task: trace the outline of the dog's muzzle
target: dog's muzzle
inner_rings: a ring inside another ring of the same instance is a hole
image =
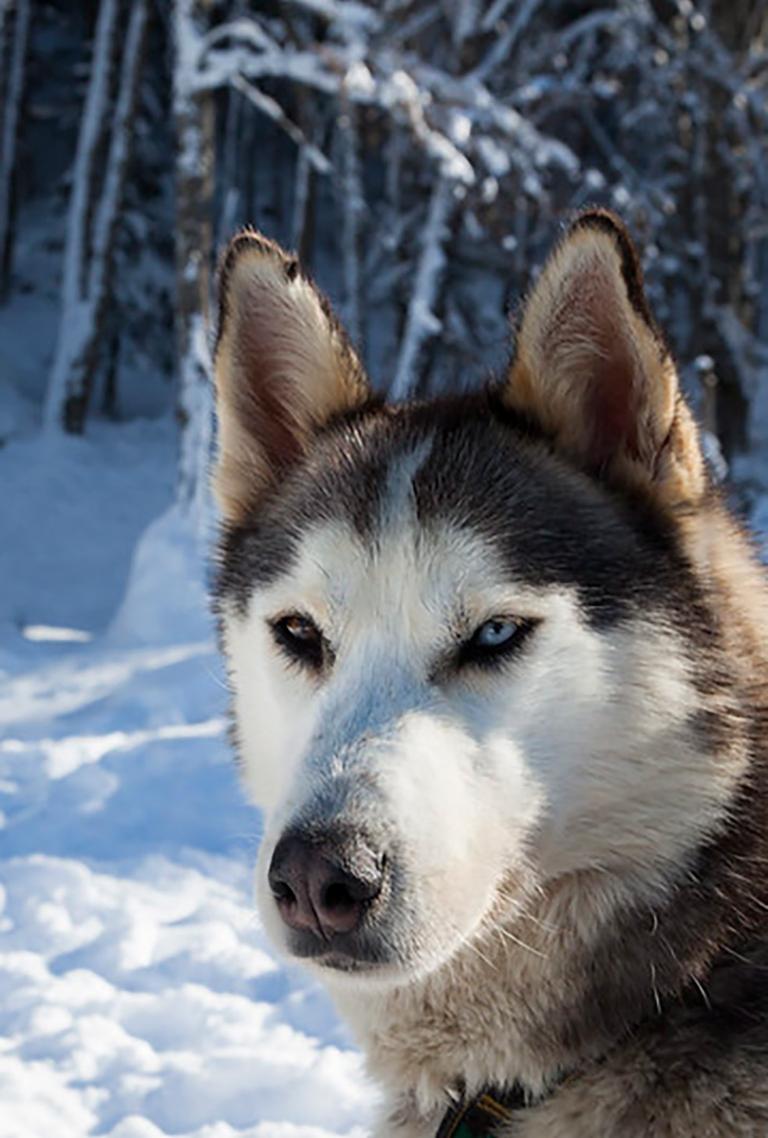
[[[288,942],[292,954],[336,967],[353,967],[357,964],[373,964],[381,962],[381,950],[375,926],[389,894],[387,856],[359,833],[343,834],[332,831],[294,830],[284,834],[275,848],[268,872],[269,886],[281,919],[288,930]]]

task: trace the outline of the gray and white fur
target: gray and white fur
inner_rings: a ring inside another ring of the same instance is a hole
[[[216,373],[221,445],[214,479],[223,515],[216,605],[233,694],[234,737],[246,789],[264,811],[265,829],[256,871],[256,892],[265,927],[279,949],[303,961],[326,984],[385,1094],[377,1138],[431,1138],[455,1092],[522,1084],[531,1099],[500,1138],[678,1137],[741,1138],[768,1134],[768,612],[763,570],[705,473],[696,425],[680,392],[674,364],[648,310],[636,254],[622,223],[602,210],[579,217],[548,261],[525,304],[508,373],[482,394],[392,406],[374,398],[359,360],[326,302],[294,259],[254,231],[235,237],[223,261]]]

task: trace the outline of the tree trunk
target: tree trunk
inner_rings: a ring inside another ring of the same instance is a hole
[[[177,497],[182,509],[194,514],[202,527],[208,515],[208,469],[212,435],[212,399],[207,339],[213,230],[214,150],[214,105],[212,92],[196,90],[196,73],[212,0],[174,0],[173,19],[174,46],[173,107],[176,141],[175,175],[176,193],[176,337],[178,393],[177,410],[181,428],[181,440]]]
[[[126,35],[103,183],[93,216],[90,258],[78,356],[79,373],[72,376],[78,380],[78,389],[71,391],[66,404],[64,421],[67,429],[79,434],[83,428],[94,377],[102,352],[102,343],[107,335],[106,319],[112,295],[111,276],[116,232],[133,138],[133,125],[146,39],[147,21],[147,0],[131,0],[130,18]]]
[[[44,411],[45,425],[51,429],[62,428],[75,434],[82,431],[86,410],[92,362],[88,348],[93,342],[92,327],[94,316],[90,295],[90,270],[93,220],[101,183],[99,161],[108,127],[114,58],[114,46],[119,14],[118,0],[101,0],[94,36],[89,83],[81,120],[71,186],[62,280],[59,330]]]
[[[24,88],[25,68],[30,21],[30,0],[13,0],[8,4],[0,0],[0,121],[0,298],[6,293],[12,258],[12,208],[19,120]],[[10,25],[12,38],[9,43],[9,15],[15,16]]]

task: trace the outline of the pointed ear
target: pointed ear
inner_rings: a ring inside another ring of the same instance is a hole
[[[507,404],[540,424],[553,437],[555,447],[588,471],[626,486],[643,487],[668,507],[698,498],[705,488],[704,468],[696,427],[679,390],[676,369],[649,311],[637,253],[623,224],[606,210],[592,210],[580,215],[548,260],[525,305],[505,394]]]
[[[257,232],[244,231],[232,240],[223,258],[220,276],[220,313],[215,365],[219,444],[213,486],[226,523],[238,524],[260,497],[306,450],[313,434],[336,415],[362,405],[370,395],[362,366],[324,297],[302,271],[296,259]]]

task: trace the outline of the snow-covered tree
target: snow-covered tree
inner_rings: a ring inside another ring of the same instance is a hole
[[[209,304],[216,251],[240,224],[254,224],[297,251],[332,299],[364,357],[376,384],[400,397],[476,383],[509,354],[509,316],[569,213],[591,202],[615,207],[640,240],[653,305],[691,384],[704,398],[707,421],[731,456],[768,432],[768,236],[768,7],[760,0],[622,0],[614,4],[569,0],[284,0],[256,5],[247,0],[172,0],[168,4],[106,0],[88,6],[7,0],[0,7],[0,91],[7,92],[22,11],[32,9],[28,72],[38,68],[48,20],[66,32],[70,61],[97,12],[90,71],[76,130],[71,125],[82,72],[74,68],[60,134],[77,144],[71,173],[59,334],[47,404],[48,422],[81,428],[93,379],[111,373],[107,357],[122,360],[123,328],[148,345],[139,362],[171,372],[170,345],[175,344],[176,405],[181,426],[179,497],[188,507],[200,506],[211,440]],[[131,131],[116,130],[120,95],[138,85],[140,113],[121,117],[135,132],[138,173],[124,165]],[[146,6],[152,45],[142,70],[132,71],[128,32]],[[51,116],[35,70],[27,126],[36,139]],[[22,181],[36,170],[25,132],[16,131],[16,173]],[[151,290],[135,268],[139,258],[151,262]],[[11,103],[4,100],[0,117],[7,125]],[[2,162],[0,204],[9,167]]]
[[[677,348],[688,360],[705,352],[716,361],[718,419],[729,450],[743,442],[749,378],[728,344],[768,325],[765,285],[768,256],[768,138],[765,95],[768,10],[759,0],[697,4],[690,0],[624,0],[612,5],[533,0],[466,0],[450,5],[421,0],[388,0],[376,6],[354,0],[286,0],[285,4],[255,16],[244,9],[211,29],[196,80],[206,90],[236,85],[263,120],[263,138],[280,129],[297,147],[294,170],[283,155],[283,185],[294,190],[291,215],[261,203],[281,239],[299,241],[321,274],[332,260],[340,267],[333,279],[340,305],[369,356],[387,363],[379,381],[401,395],[454,381],[466,382],[505,352],[505,307],[526,288],[531,271],[567,213],[591,201],[611,205],[622,213],[644,244],[651,293]],[[311,156],[314,177],[334,184],[335,215],[327,207],[309,243],[303,224]],[[331,122],[334,129],[306,137],[307,101],[316,123]]]
[[[173,113],[175,137],[175,184],[176,324],[178,413],[181,429],[178,496],[182,508],[193,511],[201,523],[206,515],[207,476],[212,434],[212,407],[208,342],[208,323],[213,233],[213,205],[215,148],[213,99],[210,91],[196,86],[197,69],[210,19],[211,0],[173,0]]]
[[[0,0],[0,296],[5,293],[11,260],[13,229],[11,223],[13,199],[13,185],[16,168],[16,148],[25,76],[25,66],[31,16],[31,0]]]
[[[46,425],[78,434],[83,429],[91,388],[104,333],[104,317],[110,297],[110,274],[115,234],[133,133],[133,123],[147,22],[147,0],[131,0],[126,12],[119,0],[101,0],[93,43],[90,78],[82,117],[72,178],[62,282],[59,331],[45,407]],[[129,15],[120,53],[115,51],[118,32],[122,33],[121,16]],[[117,68],[115,99],[111,98],[114,68]]]

